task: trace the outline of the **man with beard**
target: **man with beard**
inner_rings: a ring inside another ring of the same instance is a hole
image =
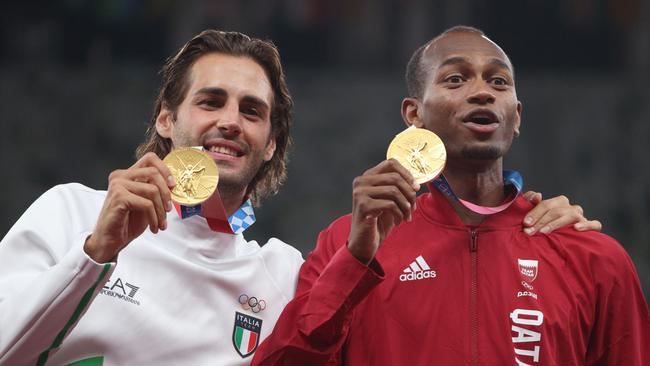
[[[516,95],[513,67],[504,51],[477,29],[461,26],[452,28],[419,48],[408,63],[406,79],[410,96],[402,102],[402,116],[407,125],[426,129],[440,136],[447,150],[447,162],[442,177],[429,184],[429,192],[416,197],[419,186],[409,171],[393,159],[384,161],[353,180],[353,213],[338,219],[319,235],[317,246],[302,266],[295,299],[288,304],[271,334],[256,352],[252,365],[587,365],[650,365],[650,315],[631,259],[616,240],[597,232],[578,232],[565,228],[550,234],[543,232],[530,236],[522,232],[522,222],[532,205],[518,194],[522,186],[517,173],[504,171],[501,162],[520,130],[522,105]]]
[[[0,243],[0,364],[7,365],[132,365],[247,365],[261,340],[269,334],[285,304],[293,297],[302,257],[298,251],[275,238],[261,247],[255,241],[247,242],[240,231],[253,220],[251,204],[276,191],[284,179],[292,104],[277,50],[273,44],[236,33],[208,30],[198,35],[181,48],[163,67],[163,80],[146,141],[138,149],[139,160],[128,169],[111,172],[107,191],[96,191],[75,183],[55,187],[36,200]],[[190,162],[175,183],[170,170],[161,160],[174,148],[200,146],[219,167],[218,200],[201,206],[201,215],[188,216],[196,210],[179,206],[174,213],[170,189],[178,184],[185,195],[193,195],[200,188],[191,179],[205,170]],[[579,207],[570,207],[563,199],[542,202],[532,214],[539,225],[561,225],[579,220],[588,225],[600,225],[584,221]],[[229,224],[222,225],[207,212],[221,205]]]
[[[176,147],[201,146],[219,167],[218,194],[227,217],[251,224],[252,204],[275,192],[284,180],[292,104],[277,49],[273,44],[238,33],[208,30],[189,41],[164,65],[162,84],[146,142],[138,148],[138,161],[128,169],[111,172],[107,191],[96,191],[75,183],[54,187],[39,198],[10,230],[0,245],[0,365],[66,364],[109,365],[247,365],[261,338],[269,334],[278,315],[294,293],[298,269],[303,261],[299,251],[275,238],[262,247],[253,241],[246,241],[235,223],[223,231],[199,215],[183,218],[174,210],[170,190],[175,184],[170,169],[160,160]]]

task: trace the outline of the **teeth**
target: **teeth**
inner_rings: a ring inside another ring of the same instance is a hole
[[[227,155],[234,156],[236,157],[238,155],[236,151],[232,149],[222,146],[211,146],[209,149],[210,152],[214,152]]]

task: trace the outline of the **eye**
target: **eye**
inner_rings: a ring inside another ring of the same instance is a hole
[[[204,107],[208,109],[215,109],[219,108],[223,106],[223,102],[219,100],[213,99],[205,99],[200,101],[199,100],[199,105]]]
[[[508,80],[502,77],[495,77],[491,79],[491,83],[497,86],[505,86],[509,85],[508,82]]]
[[[245,105],[240,108],[240,112],[247,115],[252,116],[259,117],[261,116],[261,112],[256,106],[250,105]]]
[[[465,81],[463,77],[459,75],[449,75],[445,80],[445,82],[453,84],[457,84],[461,83]]]

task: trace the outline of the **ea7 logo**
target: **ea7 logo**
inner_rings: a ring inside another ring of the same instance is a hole
[[[136,294],[140,288],[140,287],[125,281],[118,277],[117,279],[113,281],[113,278],[109,279],[103,287],[100,293],[109,296],[140,306],[140,301],[135,298]]]
[[[538,274],[538,260],[530,260],[518,259],[518,263],[519,271],[521,275],[526,282],[533,282],[536,278]]]

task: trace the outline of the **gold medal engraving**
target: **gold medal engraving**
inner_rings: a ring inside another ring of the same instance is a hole
[[[162,161],[169,167],[176,182],[176,184],[171,192],[173,201],[186,206],[194,206],[199,204],[211,197],[217,187],[218,179],[218,171],[217,166],[211,157],[206,153],[197,149],[191,148],[181,148],[171,151]]]
[[[442,140],[434,133],[428,130],[420,128],[409,128],[404,131],[396,135],[390,144],[387,151],[387,159],[395,159],[403,166],[410,171],[418,184],[422,184],[433,180],[439,176],[445,166],[446,158],[446,151]]]

